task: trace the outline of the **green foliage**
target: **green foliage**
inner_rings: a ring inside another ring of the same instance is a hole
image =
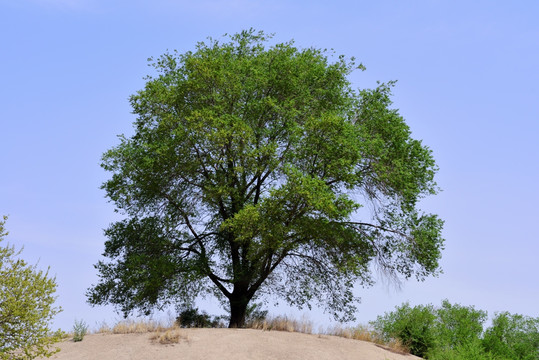
[[[502,360],[505,358],[498,357],[489,352],[486,352],[479,338],[476,338],[459,344],[453,347],[438,348],[430,351],[428,358],[430,360]]]
[[[374,321],[371,324],[380,335],[385,342],[389,342],[393,339],[398,339],[408,348],[412,354],[423,357],[432,349],[435,347],[436,341],[435,324],[436,326],[436,317],[435,310],[432,305],[420,305],[412,307],[407,303],[395,308],[395,311],[380,316]]]
[[[497,313],[494,318],[491,326],[485,332],[483,339],[484,348],[489,351],[504,359],[511,359],[534,360],[539,359],[539,318],[533,318],[517,314],[511,314],[507,312]]]
[[[49,356],[60,350],[50,346],[62,338],[63,333],[59,330],[53,334],[48,325],[52,319],[61,309],[53,306],[55,299],[54,294],[57,285],[54,278],[50,278],[47,271],[37,270],[36,266],[28,265],[24,260],[17,258],[22,251],[15,251],[13,246],[0,247],[0,359],[4,360],[31,359],[42,356]],[[0,222],[0,243],[7,234],[4,227],[6,216]]]
[[[491,326],[484,331],[483,325],[487,318],[487,313],[481,310],[477,310],[472,306],[463,306],[444,300],[440,308],[435,308],[431,305],[420,305],[412,307],[407,303],[395,308],[395,311],[384,314],[371,323],[381,338],[387,342],[397,339],[409,348],[412,354],[434,360],[516,360],[539,360],[539,319],[504,312],[495,315]]]
[[[176,322],[180,327],[187,328],[211,328],[220,327],[220,319],[217,317],[212,317],[205,312],[199,313],[198,308],[187,308],[181,312],[177,318]]]
[[[247,306],[245,319],[246,317],[246,324],[251,324],[257,322],[261,322],[265,320],[267,318],[268,314],[268,310],[262,310],[262,304],[260,303],[252,303]]]
[[[448,300],[444,300],[441,307],[437,308],[431,305],[419,305],[411,307],[408,302],[398,307],[393,311],[378,317],[372,324],[376,330],[386,342],[397,339],[410,349],[411,353],[423,357],[431,357],[433,353],[438,356],[462,353],[473,350],[477,347],[474,341],[478,340],[483,331],[483,324],[487,317],[487,313],[471,306],[467,307],[458,304],[452,305]],[[475,346],[470,347],[472,342]]]
[[[88,325],[82,320],[78,321],[76,319],[73,328],[73,341],[76,342],[82,341],[88,330]]]
[[[444,300],[441,307],[436,310],[437,320],[435,328],[437,341],[437,347],[442,348],[454,348],[473,343],[480,338],[483,332],[483,325],[488,316],[487,311],[477,310],[472,306],[464,306],[457,304],[450,304],[448,300]]]
[[[417,204],[420,198],[438,191],[433,178],[437,168],[430,150],[414,138],[399,112],[391,107],[391,83],[357,92],[352,89],[347,77],[355,69],[364,67],[343,56],[336,57],[316,48],[299,49],[291,42],[267,46],[271,36],[251,30],[230,36],[227,43],[212,39],[183,54],[167,53],[152,61],[158,76],[147,78],[146,86],[129,99],[137,118],[133,137],[120,136],[120,144],[104,153],[102,167],[113,176],[102,185],[108,197],[127,218],[108,227],[104,256],[110,259],[96,264],[101,280],[87,292],[90,304],[114,304],[127,315],[136,310],[146,313],[174,302],[190,304],[197,295],[212,293],[230,304],[230,326],[243,326],[249,302],[265,294],[275,295],[300,308],[317,302],[341,321],[351,319],[355,310],[352,289],[355,284],[372,285],[371,268],[375,260],[384,273],[395,276],[424,278],[438,273],[443,241],[441,237],[442,221],[435,215],[422,213]]]

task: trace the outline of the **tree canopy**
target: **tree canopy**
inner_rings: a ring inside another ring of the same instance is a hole
[[[338,319],[351,319],[355,311],[354,284],[372,285],[373,262],[389,276],[424,278],[437,273],[443,245],[441,220],[435,215],[423,213],[417,206],[420,198],[438,192],[434,178],[437,168],[430,149],[411,137],[411,131],[396,109],[391,109],[391,89],[394,83],[380,84],[375,89],[353,90],[348,77],[352,71],[365,68],[351,59],[314,48],[297,48],[293,41],[270,45],[271,36],[251,30],[236,34],[223,41],[210,39],[197,45],[195,51],[167,53],[151,61],[158,74],[148,77],[144,88],[129,98],[136,118],[133,136],[120,136],[120,144],[104,153],[102,166],[112,177],[101,186],[125,219],[114,223],[106,231],[105,256],[111,260],[95,264],[101,280],[87,292],[90,304],[114,304],[126,315],[136,310],[146,313],[170,303],[190,303],[197,295],[214,294],[230,305],[231,326],[242,326],[248,302],[267,294],[278,296],[297,307],[321,305]]]

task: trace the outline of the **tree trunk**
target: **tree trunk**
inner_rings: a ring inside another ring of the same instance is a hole
[[[246,311],[249,300],[244,297],[237,299],[230,299],[230,317],[229,328],[241,328],[245,326]]]

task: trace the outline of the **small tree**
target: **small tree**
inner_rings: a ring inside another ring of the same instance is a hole
[[[539,318],[534,318],[518,314],[511,314],[507,312],[496,313],[491,325],[485,332],[483,339],[484,348],[488,351],[502,358],[506,359],[539,360]]]
[[[435,330],[436,322],[436,311],[432,305],[419,305],[411,307],[409,303],[405,303],[400,306],[396,307],[395,311],[386,313],[382,316],[378,316],[376,320],[370,323],[386,343],[397,339],[410,350],[412,354],[423,357],[436,346],[436,334]]]
[[[62,337],[61,331],[52,334],[49,324],[52,319],[61,309],[53,306],[55,299],[54,294],[57,285],[54,278],[50,278],[48,272],[37,270],[36,266],[30,266],[24,260],[17,258],[21,251],[16,252],[13,246],[0,247],[0,359],[4,360],[31,359],[42,356],[49,356],[60,350],[50,347]],[[0,223],[0,243],[7,234],[4,227],[6,216]]]
[[[422,213],[417,206],[420,198],[437,192],[434,176],[437,167],[429,149],[413,138],[404,120],[390,104],[391,83],[378,85],[377,89],[354,91],[346,77],[355,69],[363,67],[344,57],[332,61],[325,51],[312,48],[299,50],[291,42],[265,47],[270,38],[261,32],[245,31],[230,37],[230,42],[209,41],[184,54],[164,54],[153,63],[160,76],[149,77],[145,88],[130,98],[136,116],[135,134],[129,138],[122,136],[119,145],[104,154],[102,166],[113,176],[102,188],[127,219],[112,224],[106,231],[105,256],[112,260],[96,264],[101,280],[87,293],[91,304],[115,304],[127,315],[136,309],[146,313],[175,301],[190,303],[198,294],[213,293],[230,306],[230,327],[243,326],[249,302],[264,294],[273,294],[300,308],[316,302],[340,320],[352,320],[355,310],[354,284],[372,285],[371,263],[376,262],[385,273],[395,276],[424,278],[438,272],[443,240],[441,236],[442,222],[436,215]]]
[[[438,319],[436,326],[436,337],[439,348],[453,348],[470,343],[477,343],[481,337],[483,332],[483,324],[487,319],[488,315],[486,311],[476,309],[472,306],[463,306],[459,304],[451,304],[448,300],[444,300],[441,307],[436,310],[436,314]]]

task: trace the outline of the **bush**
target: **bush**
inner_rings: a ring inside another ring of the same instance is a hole
[[[53,306],[55,299],[56,283],[54,278],[49,278],[48,271],[44,272],[36,269],[36,266],[30,266],[23,260],[17,258],[22,251],[15,251],[13,246],[0,247],[0,359],[5,360],[32,359],[43,356],[47,357],[60,350],[56,348],[50,349],[51,345],[63,338],[63,333],[59,330],[52,334],[49,324],[52,319],[61,309]],[[6,217],[0,220],[0,243],[7,234],[4,228]]]
[[[539,320],[521,315],[505,312],[496,314],[491,327],[486,330],[483,339],[483,345],[485,349],[500,357],[508,359],[535,360],[539,359]]]
[[[435,311],[432,305],[419,305],[412,308],[407,302],[399,307],[393,312],[385,313],[384,316],[380,316],[374,321],[371,324],[385,342],[390,342],[397,339],[405,346],[409,349],[412,354],[422,357],[426,355],[428,351],[434,348],[436,340],[434,327],[436,319]]]
[[[453,305],[444,299],[441,307],[436,309],[431,305],[410,307],[407,302],[391,312],[379,317],[371,324],[383,341],[388,342],[398,340],[408,347],[412,354],[432,360],[539,360],[539,319],[503,312],[496,315],[491,326],[483,334],[483,325],[487,318],[487,313],[481,310],[477,310],[472,306]]]
[[[82,320],[79,321],[75,320],[75,323],[73,327],[73,333],[74,333],[73,337],[73,341],[76,342],[82,341],[88,330],[88,325]]]
[[[407,303],[397,307],[395,311],[379,317],[372,324],[384,342],[390,342],[396,340],[407,346],[412,354],[422,357],[441,359],[460,359],[473,358],[478,351],[486,354],[482,349],[480,341],[483,330],[483,324],[487,318],[487,313],[481,310],[477,310],[472,306],[451,305],[448,300],[444,300],[441,307],[435,308],[431,305],[421,305],[412,307]]]
[[[488,316],[487,311],[477,310],[472,306],[462,306],[458,304],[451,305],[448,300],[444,300],[441,307],[436,310],[437,321],[436,324],[436,331],[437,347],[445,347],[452,348],[473,343],[480,339],[483,331],[483,325]]]
[[[484,350],[480,338],[476,338],[469,341],[458,344],[452,348],[448,347],[440,348],[433,350],[429,353],[428,359],[431,360],[503,360]]]
[[[181,327],[186,328],[205,328],[220,327],[220,317],[212,317],[205,312],[199,313],[197,308],[187,308],[180,313],[175,322]]]

